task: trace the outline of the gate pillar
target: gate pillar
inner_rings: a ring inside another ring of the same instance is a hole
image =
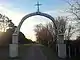
[[[58,49],[58,57],[61,58],[66,58],[66,44],[64,44],[64,34],[59,34],[58,37],[58,42],[57,40],[58,45],[57,43]]]
[[[17,33],[13,33],[12,38],[12,44],[9,45],[9,55],[11,58],[18,57],[18,34]]]

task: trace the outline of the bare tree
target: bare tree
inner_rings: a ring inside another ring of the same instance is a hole
[[[14,27],[14,23],[13,25],[12,19],[11,21],[7,16],[0,14],[0,31],[6,32],[5,31],[8,29]]]
[[[73,29],[73,28],[74,27],[69,25],[68,27],[68,31],[67,38],[70,39],[70,38],[75,32],[80,33],[80,0],[64,0],[67,4],[68,2],[69,7],[70,8],[66,11],[72,14],[72,22],[75,22],[74,25],[75,23],[76,28]],[[75,21],[73,21],[73,20],[74,20]],[[72,31],[73,31],[73,32],[72,33]]]
[[[76,27],[80,28],[80,0],[65,0],[69,5],[70,8],[69,8],[67,12],[72,13],[72,16],[74,17],[73,21],[74,19],[77,23],[76,22]]]
[[[49,42],[50,44],[54,39],[53,40],[54,35],[53,31],[55,30],[52,31],[53,27],[52,24],[49,23],[49,26],[47,23],[45,26],[41,24],[37,25],[36,26],[35,30],[36,34],[36,37],[39,42],[45,44],[49,46]]]
[[[64,34],[66,29],[66,25],[67,19],[68,18],[64,17],[60,16],[62,17],[57,17],[55,22],[57,27],[58,34],[63,33]]]
[[[56,31],[55,33],[55,27],[54,29],[53,23],[49,23],[45,25],[44,25],[41,24],[37,25],[35,30],[36,34],[37,40],[41,41],[41,40],[45,42],[47,41],[48,46],[50,42],[50,44],[54,42],[55,42],[55,38],[56,34],[55,35]],[[58,35],[58,34],[63,33],[64,34],[66,30],[66,26],[67,18],[63,17],[57,17],[55,21],[57,28],[57,32],[58,30],[57,37]]]
[[[69,26],[68,24],[65,32],[65,40],[70,40],[70,39],[75,32],[77,31],[75,27],[70,24]]]
[[[68,11],[68,12],[73,14],[74,15],[75,15],[77,20],[80,20],[80,0],[65,0],[69,5],[70,7]]]

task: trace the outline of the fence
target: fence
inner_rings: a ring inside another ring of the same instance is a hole
[[[79,46],[80,42],[76,40],[74,41],[65,41],[67,42],[66,45],[66,49],[67,57],[71,58],[76,56],[80,56],[80,44]]]

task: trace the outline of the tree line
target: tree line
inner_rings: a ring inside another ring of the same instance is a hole
[[[13,20],[11,20],[7,17],[4,15],[0,14],[0,46],[5,46],[11,44],[12,44],[12,34],[14,33],[15,29],[16,28],[18,27],[16,26],[15,25],[12,21]],[[27,39],[23,33],[21,32],[19,32],[19,37],[18,35],[19,39],[18,42],[19,44],[23,44],[34,43],[31,39]]]

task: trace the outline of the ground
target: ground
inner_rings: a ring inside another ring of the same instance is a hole
[[[27,45],[29,46],[25,45],[27,46],[23,46],[19,49],[22,51],[24,51],[19,54],[21,58],[21,60],[56,60],[58,59],[54,57],[57,57],[53,54],[52,50],[48,49],[49,48],[42,46],[44,45],[36,44],[32,44],[31,46]],[[27,48],[26,49],[26,47],[27,47]],[[53,55],[54,55],[54,56],[53,57]]]
[[[65,59],[60,59],[57,56],[55,52],[53,52],[53,50],[50,49],[51,49],[40,44],[25,44],[24,46],[23,44],[19,45],[19,59],[16,60],[65,60]],[[4,47],[0,47],[0,60],[13,60],[9,58],[9,47],[8,46],[5,47],[5,46]],[[68,60],[67,58],[66,60]],[[13,59],[14,60],[14,59]],[[71,59],[70,59],[71,60]]]

